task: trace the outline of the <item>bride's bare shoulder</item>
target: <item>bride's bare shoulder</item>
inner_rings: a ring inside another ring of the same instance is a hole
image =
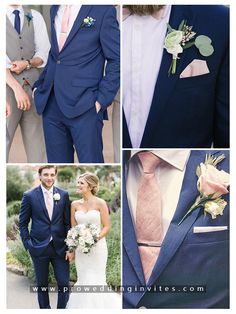
[[[106,201],[104,199],[97,197],[96,198],[96,202],[99,207],[101,207],[102,205],[102,207],[106,206]]]
[[[72,209],[75,209],[84,202],[83,201],[82,199],[78,199],[80,200],[76,200],[72,201],[71,206]]]

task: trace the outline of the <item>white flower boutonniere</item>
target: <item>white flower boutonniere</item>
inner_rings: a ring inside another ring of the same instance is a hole
[[[60,198],[61,198],[59,193],[55,193],[53,196],[54,201],[56,201],[56,202],[60,200]]]
[[[96,20],[94,18],[87,16],[89,17],[84,18],[83,22],[80,27],[81,28],[85,27],[89,28],[93,26],[94,25]]]
[[[228,204],[221,196],[229,193],[228,187],[229,185],[229,174],[223,170],[219,170],[216,168],[217,164],[224,160],[225,156],[223,154],[217,157],[210,155],[206,155],[205,162],[200,164],[197,168],[196,173],[198,178],[197,185],[198,190],[200,193],[195,202],[187,212],[181,220],[178,225],[182,223],[191,212],[200,206],[204,209],[205,216],[207,213],[211,215],[212,219],[214,219],[219,215],[223,215],[224,207]]]
[[[197,47],[201,55],[207,57],[213,54],[214,50],[213,46],[211,45],[212,41],[210,38],[204,35],[200,35],[194,40],[196,33],[192,31],[193,26],[187,26],[186,20],[182,20],[177,30],[173,29],[168,23],[168,32],[165,38],[164,48],[166,49],[168,53],[172,54],[172,61],[168,73],[168,75],[176,73],[177,59],[179,59],[178,54],[183,53],[184,50],[193,46],[194,45]]]

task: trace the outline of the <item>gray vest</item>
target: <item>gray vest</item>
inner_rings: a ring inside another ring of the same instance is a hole
[[[7,16],[6,21],[6,53],[8,57],[9,57],[11,61],[18,60],[23,60],[32,59],[35,53],[34,32],[33,20],[28,21],[26,15],[31,14],[31,10],[27,10],[23,5],[24,15],[24,22],[22,30],[20,34],[18,34],[14,27],[11,23]],[[11,72],[17,81],[23,86],[25,78],[29,82],[32,87],[34,83],[38,78],[40,74],[40,70],[36,68],[32,68],[28,70],[24,70],[21,74],[18,75],[13,72]]]

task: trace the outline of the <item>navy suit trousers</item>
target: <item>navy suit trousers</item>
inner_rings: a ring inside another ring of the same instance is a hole
[[[65,292],[63,291],[63,287],[69,287],[69,263],[65,259],[65,257],[58,256],[53,245],[53,241],[51,241],[48,246],[45,250],[40,256],[36,257],[31,255],[32,260],[34,265],[35,272],[38,289],[38,297],[39,307],[42,309],[50,308],[49,296],[48,291],[46,291],[42,288],[48,286],[49,264],[52,264],[58,288],[58,297],[57,308],[61,309],[65,308],[69,298],[69,289]]]
[[[90,109],[80,116],[73,118],[67,118],[61,111],[57,103],[53,88],[52,89],[47,106],[43,113],[43,125],[46,147],[48,162],[51,163],[74,163],[74,151],[75,149],[80,163],[104,163],[103,154],[102,130],[103,126],[103,112],[101,109],[97,114],[95,106]]]

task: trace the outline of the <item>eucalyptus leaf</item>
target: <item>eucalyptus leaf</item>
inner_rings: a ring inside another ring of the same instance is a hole
[[[182,20],[178,28],[178,30],[182,31],[186,21],[184,20]]]
[[[214,49],[212,45],[204,45],[206,46],[201,46],[199,47],[199,51],[201,55],[207,57],[212,55],[214,51]]]
[[[187,42],[183,47],[183,49],[186,49],[191,47],[196,43],[193,41],[191,42]]]
[[[173,31],[172,27],[168,24],[167,25],[168,33],[172,32]]]
[[[200,49],[200,46],[205,45],[210,45],[212,41],[208,36],[203,35],[200,35],[195,39],[195,43],[196,47]]]

